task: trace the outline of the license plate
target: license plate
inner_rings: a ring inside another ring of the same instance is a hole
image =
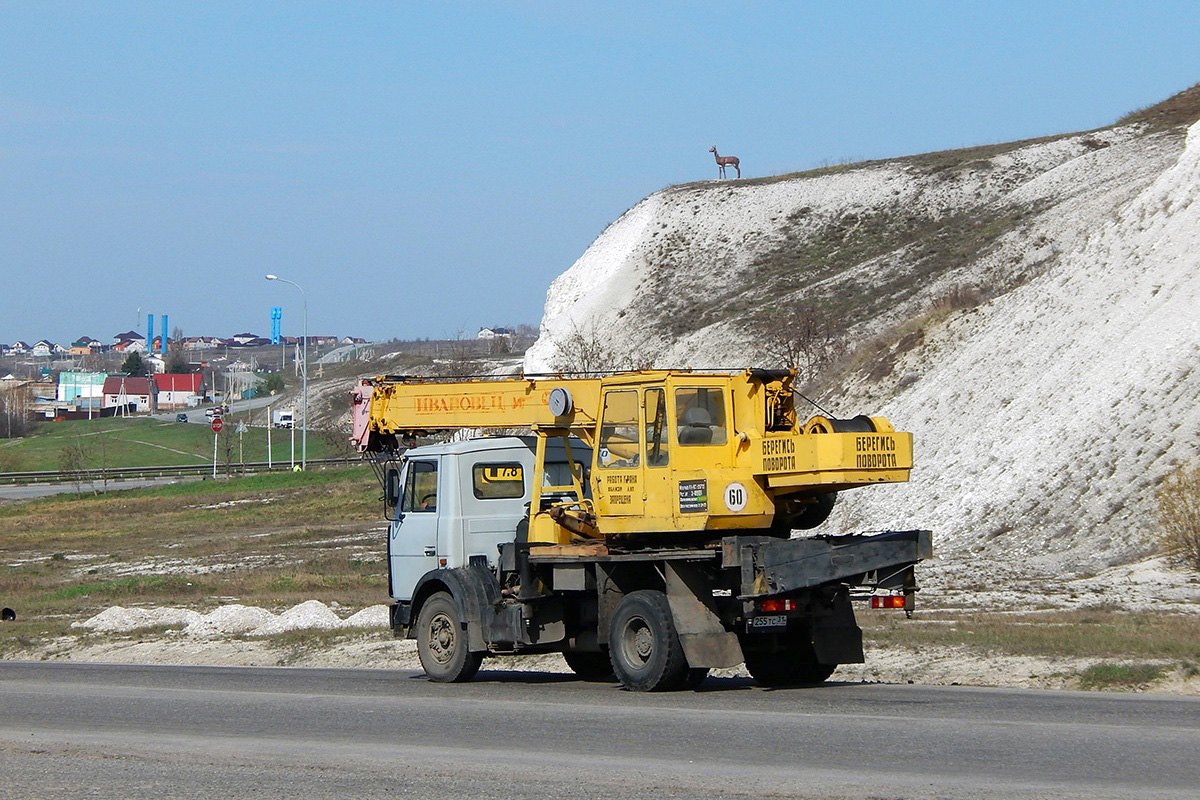
[[[752,617],[747,620],[747,628],[755,630],[770,630],[787,628],[787,619],[785,615],[767,615],[765,616]]]

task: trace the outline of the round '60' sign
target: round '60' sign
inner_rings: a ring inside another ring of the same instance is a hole
[[[729,511],[736,513],[744,510],[748,501],[748,493],[744,485],[738,482],[733,482],[726,486],[724,492],[724,502]]]

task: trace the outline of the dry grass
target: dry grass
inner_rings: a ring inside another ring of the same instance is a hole
[[[1188,125],[1200,118],[1200,83],[1184,90],[1161,102],[1133,112],[1120,119],[1117,124],[1145,123],[1154,131]]]
[[[63,496],[0,507],[0,548],[6,555],[0,571],[4,605],[18,609],[20,620],[66,616],[76,619],[112,605],[169,605],[206,609],[230,601],[281,609],[310,598],[356,606],[380,602],[386,595],[386,571],[377,484],[368,469],[358,468],[201,482],[96,496]]]
[[[1194,661],[1200,658],[1200,615],[1165,614],[1108,610],[1038,612],[1021,614],[921,612],[912,620],[876,612],[863,613],[860,619],[866,639],[877,644],[910,647],[926,645],[965,646],[984,653],[1068,658],[1143,659],[1164,659]]]
[[[1159,547],[1174,561],[1196,571],[1200,571],[1200,466],[1181,466],[1172,472],[1158,489]]]
[[[1101,663],[1085,669],[1079,675],[1079,688],[1091,690],[1112,689],[1134,689],[1146,687],[1160,680],[1169,671],[1165,665],[1151,663]]]

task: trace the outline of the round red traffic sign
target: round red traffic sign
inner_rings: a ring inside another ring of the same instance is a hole
[[[218,416],[213,418],[211,422],[211,428],[214,433],[218,433],[222,430],[223,426],[223,422],[222,418]]]

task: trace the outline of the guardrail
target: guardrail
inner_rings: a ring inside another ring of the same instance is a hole
[[[85,469],[71,472],[59,471],[41,471],[0,473],[0,484],[25,484],[79,482],[91,483],[142,478],[201,475],[210,475],[214,472],[212,462],[207,464],[174,466],[172,465],[94,469]],[[217,464],[217,475],[237,475],[273,471],[289,471],[294,467],[290,461],[273,461],[269,466],[267,462],[257,462]],[[354,457],[308,459],[308,466],[352,465],[362,463],[360,458]]]

